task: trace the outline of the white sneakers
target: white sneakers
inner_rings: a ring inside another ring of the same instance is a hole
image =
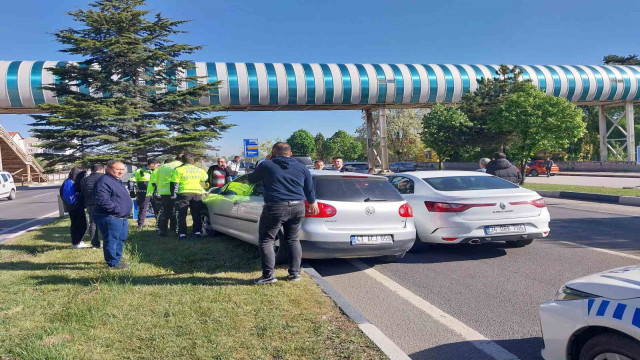
[[[91,248],[92,246],[81,241],[80,243],[73,245],[71,245],[71,248],[74,249]]]

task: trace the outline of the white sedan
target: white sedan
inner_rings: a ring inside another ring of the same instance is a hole
[[[629,266],[591,275],[568,282],[558,290],[554,300],[543,303],[540,307],[540,317],[545,347],[541,352],[545,360],[560,360],[564,359],[581,360],[640,360],[640,266]]]
[[[534,239],[545,237],[549,234],[549,225],[550,217],[544,201],[537,193],[494,176],[479,172],[461,171],[420,171],[386,175],[390,182],[410,204],[414,212],[415,225],[417,230],[416,250],[429,243],[446,244],[467,243],[476,244],[495,241],[505,241],[510,245],[518,247],[529,245]]]

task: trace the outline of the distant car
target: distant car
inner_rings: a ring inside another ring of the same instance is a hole
[[[367,174],[369,173],[369,167],[367,163],[365,162],[347,162],[342,165],[346,168],[349,168],[349,170],[353,169],[353,172]]]
[[[16,186],[14,180],[12,176],[9,172],[4,171],[0,171],[0,198],[6,198],[9,200],[14,200],[16,197]]]
[[[329,171],[311,170],[320,212],[316,215],[307,214],[301,225],[300,238],[304,258],[316,259],[366,257],[381,257],[387,261],[392,261],[403,257],[407,250],[413,246],[415,239],[415,229],[411,207],[384,177]],[[249,184],[246,176],[237,179],[223,187],[218,194],[210,194],[203,199],[206,209],[203,218],[205,233],[214,230],[253,244],[258,245],[258,231],[260,217],[264,203],[262,184]],[[280,233],[277,244],[277,262],[285,262],[287,258],[286,247],[279,246]]]
[[[297,160],[303,164],[309,169],[313,169],[314,167],[314,162],[309,155],[292,155],[292,159],[293,158]]]
[[[539,175],[547,175],[546,169],[543,165],[544,160],[535,160],[528,163],[525,170],[526,175],[529,175],[535,177]],[[560,170],[558,166],[554,164],[551,169],[550,175],[555,176]],[[517,166],[519,170],[522,166]]]
[[[389,169],[394,172],[399,172],[416,171],[417,167],[415,163],[407,162],[396,162],[389,165]]]
[[[466,243],[476,244],[488,242],[504,241],[511,246],[522,247],[532,243],[534,239],[548,236],[550,216],[544,201],[535,191],[529,190],[497,177],[483,173],[468,171],[444,171],[421,171],[386,175],[390,182],[411,205],[415,216],[415,224],[417,232],[416,250],[429,243],[447,244]]]
[[[621,360],[640,360],[640,265],[635,265],[611,270],[591,275],[570,281],[560,288],[553,299],[542,304],[539,313],[544,342],[543,358],[547,360],[579,359],[584,360],[616,359]]]

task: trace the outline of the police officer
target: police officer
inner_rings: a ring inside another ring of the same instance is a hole
[[[161,207],[160,215],[158,217],[158,229],[160,236],[167,236],[167,226],[170,224],[171,231],[175,231],[176,227],[175,206],[175,199],[171,198],[170,180],[173,173],[176,168],[182,165],[182,154],[179,154],[176,159],[160,166],[157,170],[157,181],[156,179],[154,194],[156,194],[160,197]]]
[[[149,186],[149,182],[153,171],[159,167],[160,162],[156,160],[148,160],[146,167],[139,169],[134,172],[136,201],[138,208],[138,217],[137,221],[139,230],[144,227],[147,210],[150,202],[147,198],[147,194]]]
[[[176,199],[176,209],[178,217],[178,233],[181,240],[186,238],[187,229],[186,220],[188,207],[190,208],[193,221],[193,231],[196,238],[201,236],[202,225],[200,215],[202,204],[202,193],[204,193],[203,185],[208,176],[205,170],[195,166],[193,157],[189,155],[183,155],[183,165],[177,167],[173,173],[170,181],[171,192],[172,198]]]

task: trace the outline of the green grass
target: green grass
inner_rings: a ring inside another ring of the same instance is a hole
[[[132,227],[125,251],[125,261],[133,265],[128,270],[110,270],[105,266],[101,250],[69,250],[69,220],[64,219],[28,233],[0,245],[0,358],[35,359],[374,359],[385,357],[313,282],[306,274],[298,284],[283,281],[267,286],[254,286],[251,281],[260,275],[260,263],[256,247],[223,236],[178,242],[175,238],[160,238],[151,230],[140,231]],[[280,267],[275,274],[284,281],[286,269]]]
[[[626,189],[605,187],[589,186],[567,185],[545,184],[531,184],[525,183],[524,187],[533,190],[562,191],[566,191],[590,193],[610,195],[631,196],[640,196],[640,189]]]

